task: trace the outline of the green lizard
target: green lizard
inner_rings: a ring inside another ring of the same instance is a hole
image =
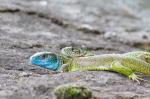
[[[150,74],[150,53],[148,52],[139,51],[126,53],[124,54],[111,54],[95,55],[89,54],[89,52],[84,51],[78,48],[67,47],[62,49],[60,57],[59,55],[54,55],[61,58],[57,58],[59,61],[59,63],[61,59],[61,65],[63,66],[57,65],[61,68],[59,68],[56,70],[67,72],[74,71],[78,71],[93,70],[97,71],[101,70],[114,71],[119,73],[125,75],[131,79],[140,83],[140,82],[138,81],[143,79],[141,78],[134,73],[139,72],[145,74]],[[31,63],[38,65],[42,67],[42,65],[37,63],[33,63],[35,58],[43,57],[43,55],[46,56],[50,56],[42,59],[42,62],[46,59],[46,61],[51,58],[49,58],[51,56],[52,58],[52,55],[47,53],[41,53],[43,54],[33,55],[33,57],[30,58]],[[37,59],[35,59],[40,61],[41,61],[41,60]],[[44,63],[46,63],[45,61]]]
[[[136,52],[131,52],[123,54],[112,54],[94,55],[87,55],[75,57],[75,54],[68,62],[68,63],[63,66],[62,65],[62,70],[65,71],[79,71],[90,70],[94,70],[96,71],[101,70],[114,71],[120,73],[129,77],[130,79],[135,80],[138,82],[140,81],[138,80],[143,80],[134,73],[137,72],[138,72],[146,74],[150,74],[150,54],[149,52],[139,51],[134,51]],[[63,49],[62,48],[62,53],[68,54],[68,56],[70,55],[71,57],[71,52],[72,52],[71,48],[67,47]]]

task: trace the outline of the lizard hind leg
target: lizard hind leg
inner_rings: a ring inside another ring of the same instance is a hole
[[[118,61],[114,61],[111,65],[111,70],[117,72],[126,76],[130,79],[133,79],[131,80],[138,82],[136,83],[140,84],[140,81],[143,80],[143,81],[145,80],[141,78],[137,75],[128,67],[121,64],[122,63]]]

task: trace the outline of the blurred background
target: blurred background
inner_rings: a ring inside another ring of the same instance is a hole
[[[54,99],[53,90],[56,86],[67,83],[74,83],[86,85],[91,88],[94,94],[95,99],[149,99],[150,84],[145,83],[141,86],[135,84],[124,77],[117,74],[110,73],[106,72],[82,72],[55,74],[42,68],[28,64],[29,57],[36,52],[43,51],[49,51],[59,53],[61,48],[68,46],[81,47],[93,52],[96,54],[113,53],[121,53],[138,50],[150,51],[150,0],[0,0],[0,69],[0,99]]]

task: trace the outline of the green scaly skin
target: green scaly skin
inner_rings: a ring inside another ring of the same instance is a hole
[[[77,71],[83,71],[87,70],[96,71],[105,70],[110,71],[114,71],[124,75],[137,82],[140,83],[139,80],[143,80],[135,74],[135,72],[139,72],[145,74],[150,74],[150,54],[149,52],[139,51],[134,51],[136,52],[131,52],[123,54],[112,54],[94,55],[84,56],[72,57],[63,65],[61,70],[66,71],[64,72]],[[72,50],[70,50],[63,48],[66,50],[65,54],[70,53],[67,55],[71,55],[71,52],[68,52]]]

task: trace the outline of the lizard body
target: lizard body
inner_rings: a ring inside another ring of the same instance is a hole
[[[70,64],[68,64],[69,66],[66,65],[64,68],[64,70],[72,71],[76,71],[93,70],[105,70],[116,71],[117,73],[117,67],[123,67],[128,68],[134,72],[140,72],[146,74],[150,74],[150,64],[146,62],[139,59],[126,56],[124,56],[117,54],[111,55],[113,54],[105,54],[103,55],[98,55],[94,56],[82,57],[75,58],[71,60]],[[66,69],[67,68],[69,69]]]
[[[62,55],[58,57],[63,57],[61,62],[62,62],[61,65],[62,65],[59,69],[59,71],[66,71],[64,72],[76,71],[93,70],[98,71],[96,70],[101,70],[114,71],[127,76],[131,79],[136,81],[139,82],[139,80],[142,80],[134,73],[139,72],[145,74],[150,74],[150,53],[148,52],[139,51],[135,52],[131,52],[123,54],[110,54],[96,55],[85,53],[83,54],[82,50],[80,51],[79,49],[75,50],[71,48],[73,47],[67,47],[63,49],[62,50]],[[36,57],[36,58],[39,57],[46,54],[41,54],[41,55]],[[47,54],[45,55],[49,56],[53,56],[49,54]],[[33,57],[29,59],[33,61]],[[38,65],[42,67],[42,65],[36,64],[34,65]],[[48,57],[43,60],[42,61],[49,58],[50,57]],[[53,69],[51,68],[51,70],[55,70]],[[42,60],[38,60],[40,61]]]

